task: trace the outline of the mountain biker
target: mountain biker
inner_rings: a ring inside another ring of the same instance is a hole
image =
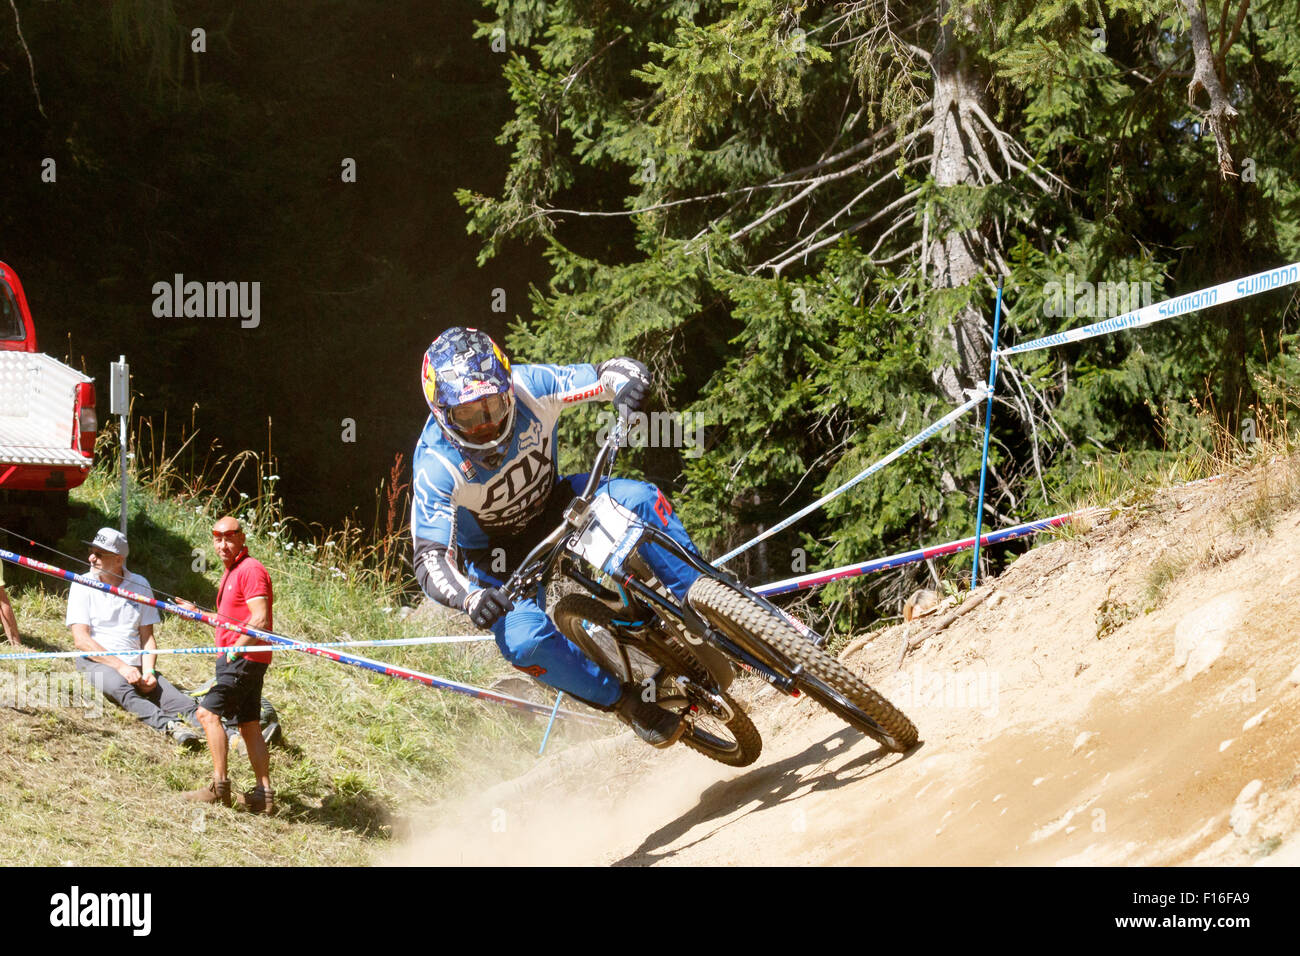
[[[424,354],[421,377],[430,412],[414,454],[412,523],[416,576],[423,591],[437,602],[466,612],[477,627],[492,631],[503,656],[518,669],[601,710],[614,713],[648,743],[662,748],[676,741],[683,717],[643,699],[640,685],[622,684],[565,638],[546,614],[541,590],[512,603],[503,589],[504,581],[533,546],[560,524],[564,507],[584,489],[588,475],[558,476],[556,438],[559,415],[566,407],[609,398],[623,417],[642,408],[651,384],[644,364],[626,357],[593,364],[513,366],[487,333],[457,326],[441,333]],[[600,487],[648,524],[657,526],[692,553],[698,553],[664,495],[653,485],[627,479],[609,479]],[[681,602],[699,572],[656,545],[642,545],[639,553],[662,583]]]

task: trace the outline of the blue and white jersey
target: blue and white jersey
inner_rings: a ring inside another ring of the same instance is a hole
[[[470,463],[447,437],[431,414],[427,420],[413,457],[413,498],[411,527],[417,553],[422,544],[440,545],[453,549],[488,548],[490,539],[519,531],[543,509],[557,478],[556,433],[560,414],[568,406],[614,397],[614,388],[604,384],[592,364],[562,365],[513,365],[511,376],[517,405],[514,432],[506,455],[497,468],[489,470]]]

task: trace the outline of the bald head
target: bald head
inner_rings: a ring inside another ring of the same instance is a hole
[[[242,534],[242,526],[238,519],[232,516],[224,516],[217,521],[212,530],[213,536],[235,534]]]
[[[220,559],[227,568],[231,567],[245,547],[245,537],[241,524],[238,519],[232,516],[224,516],[215,523],[212,529],[214,549]]]

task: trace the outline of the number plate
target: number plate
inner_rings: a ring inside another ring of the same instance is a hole
[[[611,574],[621,574],[622,564],[640,537],[642,525],[636,515],[616,503],[606,494],[602,494],[593,501],[591,508],[592,518],[577,538],[569,540],[571,549],[595,567]]]

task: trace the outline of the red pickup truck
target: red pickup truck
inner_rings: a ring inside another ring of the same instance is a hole
[[[53,358],[37,352],[37,340],[23,287],[14,270],[0,261],[0,527],[18,530],[29,537],[52,544],[66,533],[68,514],[68,490],[82,483],[92,465],[97,426],[93,380]]]

